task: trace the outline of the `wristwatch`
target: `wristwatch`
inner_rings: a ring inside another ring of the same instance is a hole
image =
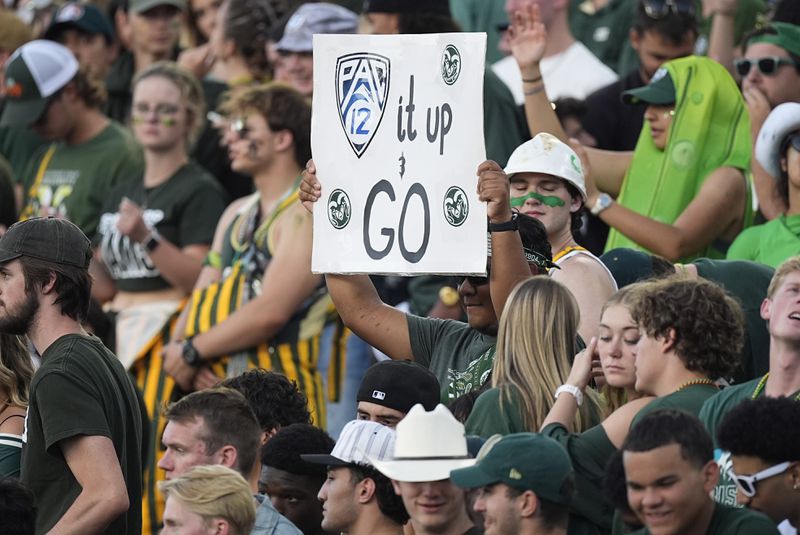
[[[202,362],[200,356],[191,339],[191,338],[185,340],[182,347],[182,356],[185,362],[189,365],[193,367],[198,367]]]
[[[590,210],[591,214],[596,216],[611,206],[613,199],[609,195],[605,193],[601,193]]]
[[[519,214],[517,212],[513,212],[509,221],[501,223],[495,223],[489,222],[488,227],[489,232],[498,232],[517,231],[519,227],[517,219]]]
[[[567,384],[563,384],[557,388],[554,394],[555,399],[557,399],[561,393],[567,393],[571,395],[575,398],[576,402],[579,407],[582,405],[583,399],[583,394],[579,388],[573,385]]]
[[[442,286],[438,292],[439,298],[444,305],[449,307],[456,306],[459,302],[460,297],[456,289],[450,286]]]
[[[158,232],[155,227],[151,227],[149,233],[142,243],[147,252],[151,252],[158,247],[161,242],[161,236]]]

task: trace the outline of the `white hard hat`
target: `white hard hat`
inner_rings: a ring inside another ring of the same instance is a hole
[[[517,147],[511,155],[504,170],[509,177],[517,173],[539,173],[551,175],[564,180],[578,189],[584,202],[586,201],[586,188],[580,158],[568,145],[549,133],[540,133],[530,140]]]
[[[759,163],[768,173],[774,177],[780,176],[780,147],[785,138],[791,133],[800,129],[800,103],[790,102],[781,104],[773,109],[765,121],[758,135],[755,146],[755,156]]]

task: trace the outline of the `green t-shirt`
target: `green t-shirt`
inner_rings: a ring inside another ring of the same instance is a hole
[[[709,525],[705,533],[707,535],[771,535],[779,533],[775,524],[769,518],[762,514],[751,510],[715,504],[714,512]],[[633,535],[650,535],[650,531],[646,528],[633,532]]]
[[[727,259],[749,260],[776,267],[789,257],[800,254],[800,215],[789,216],[781,215],[779,217],[763,224],[746,229],[740,233],[731,245],[727,252]]]
[[[486,60],[488,64],[498,61],[504,57],[498,47],[500,36],[499,26],[508,23],[508,18],[505,11],[505,0],[450,0],[450,7],[452,16],[459,24],[464,32],[486,32],[487,38]]]
[[[717,429],[728,412],[747,399],[752,399],[762,378],[760,377],[746,383],[726,388],[706,401],[700,412],[699,417],[712,437],[715,446],[714,457],[720,469],[720,475],[717,485],[714,490],[714,498],[717,502],[731,506],[736,505],[736,498],[737,490],[736,485],[730,477],[729,472],[732,465],[729,452],[724,451],[719,448],[717,442]],[[797,396],[800,392],[793,393],[791,397]],[[763,396],[763,388],[759,394]]]
[[[465,430],[468,435],[475,435],[488,438],[496,434],[504,435],[530,431],[526,427],[523,419],[519,395],[515,387],[508,387],[509,396],[502,396],[501,388],[493,387],[480,394],[474,403],[473,408],[465,424]]]
[[[162,278],[158,269],[151,261],[143,245],[133,242],[126,236],[120,234],[117,228],[119,217],[118,207],[124,196],[144,207],[143,218],[147,224],[155,226],[160,235],[178,248],[196,244],[211,245],[216,225],[225,207],[222,189],[206,171],[191,161],[183,166],[164,183],[154,188],[145,188],[141,178],[125,181],[114,189],[109,196],[99,223],[95,241],[99,246],[105,264],[118,289],[126,292],[149,291],[168,288],[172,285]]]
[[[661,397],[656,398],[640,410],[634,417],[631,424],[631,429],[645,416],[658,410],[667,409],[675,409],[683,411],[693,415],[697,417],[705,401],[720,391],[715,385],[701,384],[688,386],[674,393]]]
[[[20,182],[30,160],[32,154],[36,153],[39,148],[43,146],[49,145],[49,143],[41,138],[30,129],[26,127],[12,126],[0,127],[0,155],[4,157],[10,164],[16,182]]]
[[[36,534],[44,533],[50,530],[70,507],[81,492],[81,488],[67,465],[60,448],[61,441],[82,435],[108,437],[112,442],[125,480],[130,504],[141,503],[142,476],[141,453],[143,417],[140,411],[134,385],[117,358],[95,337],[71,334],[60,337],[43,352],[41,366],[36,372],[30,387],[30,400],[25,425],[21,475],[21,482],[34,493],[37,510]],[[106,528],[105,533],[140,535],[141,531],[141,508],[133,506]]]
[[[429,368],[440,382],[442,403],[448,404],[460,396],[480,387],[485,383],[492,369],[496,337],[481,333],[464,322],[420,317],[408,314],[407,320],[412,350],[416,362]]]
[[[95,234],[102,208],[113,187],[125,179],[143,176],[143,158],[141,149],[128,131],[119,124],[112,121],[106,128],[92,139],[77,145],[56,144],[52,157],[47,164],[40,184],[33,188],[44,159],[51,147],[42,147],[30,161],[22,179],[25,195],[21,217],[29,218],[45,213],[67,218],[78,226],[88,237]],[[32,187],[36,193],[31,196]]]
[[[569,21],[572,34],[588,48],[601,61],[622,76],[629,71],[620,71],[618,67],[623,53],[628,53],[628,49],[632,50],[629,39],[629,32],[633,22],[636,4],[635,0],[609,0],[608,4],[596,11],[591,0],[571,0],[569,8]]]
[[[740,383],[762,375],[769,370],[769,334],[766,321],[761,316],[760,309],[774,272],[773,268],[755,262],[728,260],[715,260],[703,258],[693,261],[700,277],[713,282],[737,299],[743,310],[745,318],[745,340],[742,352],[742,368],[735,376],[735,382]]]
[[[561,423],[554,423],[543,428],[541,433],[558,441],[569,454],[576,476],[576,485],[577,493],[571,508],[573,513],[586,520],[603,532],[608,532],[611,528],[614,509],[604,498],[602,489],[606,463],[616,450],[602,425],[596,425],[582,433],[570,433]]]
[[[509,89],[491,69],[486,68],[484,78],[484,134],[487,159],[495,161],[501,166],[505,166],[512,152],[525,141],[531,137],[520,108],[516,104],[513,96]]]

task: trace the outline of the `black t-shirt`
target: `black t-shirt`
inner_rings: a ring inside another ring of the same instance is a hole
[[[81,435],[109,437],[112,441],[126,485],[131,508],[108,526],[104,533],[140,535],[141,531],[141,516],[142,476],[141,453],[143,418],[133,382],[116,357],[95,337],[71,334],[58,339],[42,354],[42,364],[34,376],[30,390],[30,400],[25,425],[21,472],[21,482],[34,493],[37,510],[36,533],[44,533],[50,530],[71,506],[82,490],[66,462],[60,447],[62,441]]]
[[[638,69],[631,72],[626,76],[609,85],[599,89],[585,99],[587,111],[582,120],[585,130],[597,139],[599,149],[619,151],[627,151],[635,149],[644,120],[645,104],[628,105],[621,101],[620,96],[623,91],[640,87],[646,85],[642,79]]]

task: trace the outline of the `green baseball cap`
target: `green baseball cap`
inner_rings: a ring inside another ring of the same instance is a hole
[[[174,7],[181,11],[185,11],[187,7],[186,0],[130,0],[129,5],[129,10],[134,13],[139,14],[143,13],[158,6],[165,5]]]
[[[795,55],[800,55],[800,26],[784,22],[773,22],[763,28],[762,31],[750,38],[747,43],[747,46],[757,43],[766,43],[775,45]]]
[[[61,89],[75,77],[79,67],[77,60],[70,50],[60,44],[46,40],[34,40],[17,49],[6,63],[4,76],[6,89],[5,105],[0,123],[0,127],[12,125],[26,126],[35,122],[41,117],[50,101]]]
[[[676,93],[674,84],[669,73],[666,68],[661,67],[654,74],[648,85],[623,92],[621,96],[622,101],[626,104],[637,104],[642,102],[653,105],[663,105],[674,104],[676,100]]]
[[[538,497],[558,504],[569,505],[572,500],[572,493],[565,489],[565,481],[575,476],[568,454],[558,442],[541,434],[535,433],[518,433],[504,436],[497,435],[489,439],[481,449],[473,466],[454,470],[450,474],[451,481],[457,486],[465,488],[476,488],[498,483],[502,483],[519,490],[532,490]]]
[[[7,263],[22,256],[27,256],[55,263],[70,265],[86,269],[89,265],[91,257],[91,242],[77,226],[65,219],[55,218],[32,218],[24,221],[18,222],[11,226],[0,240],[0,265]]]

